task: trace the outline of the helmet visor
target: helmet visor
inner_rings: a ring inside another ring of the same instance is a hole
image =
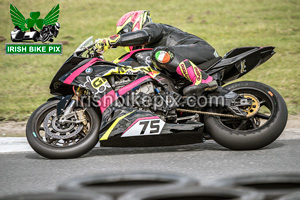
[[[119,35],[126,33],[133,31],[132,30],[133,23],[131,22],[127,24],[119,31],[118,32],[117,34],[121,34]]]

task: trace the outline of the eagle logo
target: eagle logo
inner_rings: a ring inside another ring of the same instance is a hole
[[[30,18],[25,19],[21,12],[14,6],[10,3],[10,12],[12,21],[15,27],[13,31],[11,31],[11,40],[14,42],[21,42],[24,40],[34,40],[35,42],[40,41],[44,42],[48,41],[53,42],[53,37],[57,38],[58,32],[59,34],[60,25],[57,21],[59,16],[59,4],[53,7],[51,11],[48,13],[44,19],[40,19],[40,11],[30,13]],[[26,31],[30,30],[30,32]]]

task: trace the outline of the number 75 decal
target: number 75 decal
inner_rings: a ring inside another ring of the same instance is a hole
[[[164,126],[165,122],[158,118],[159,119],[153,119],[143,120],[143,119],[138,121],[132,126],[123,133],[121,137],[139,136],[148,135],[155,135],[160,134]]]

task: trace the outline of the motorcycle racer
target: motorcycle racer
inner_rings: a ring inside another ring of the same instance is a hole
[[[172,74],[176,73],[181,76],[185,77],[189,81],[193,83],[189,86],[185,87],[183,91],[183,95],[190,95],[194,94],[199,95],[206,91],[214,91],[218,86],[217,82],[210,76],[196,66],[196,65],[218,57],[218,55],[214,48],[208,43],[199,37],[183,31],[173,26],[159,23],[153,23],[149,11],[142,10],[140,11],[131,11],[122,16],[117,23],[117,35],[114,35],[107,38],[96,40],[96,48],[100,51],[105,51],[111,48],[115,48],[119,46],[123,46],[128,47],[132,50],[138,48],[153,48],[151,59],[155,67],[161,70],[166,70]]]

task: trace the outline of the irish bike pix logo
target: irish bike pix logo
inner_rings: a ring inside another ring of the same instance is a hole
[[[53,7],[50,11],[44,18],[40,18],[42,14],[38,11],[34,12],[30,12],[29,17],[25,18],[23,14],[19,11],[17,7],[11,4],[10,5],[10,12],[11,18],[14,28],[11,32],[11,40],[15,43],[6,44],[6,54],[62,54],[62,44],[51,44],[54,40],[58,36],[60,28],[60,23],[58,22],[59,12],[59,4]],[[26,41],[31,43],[23,43]],[[42,42],[40,43],[33,43],[35,42]]]

